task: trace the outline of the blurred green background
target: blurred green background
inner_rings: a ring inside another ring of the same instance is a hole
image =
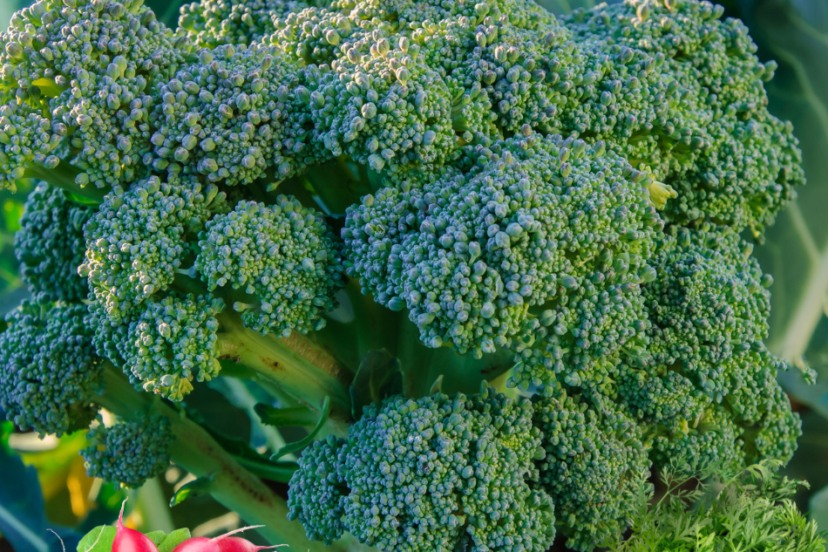
[[[828,529],[828,0],[723,0],[726,16],[741,18],[749,27],[762,61],[773,59],[780,64],[774,80],[767,85],[771,112],[780,118],[792,121],[801,144],[808,185],[800,191],[798,200],[783,212],[756,252],[765,271],[774,275],[770,349],[797,365],[811,365],[819,375],[817,386],[805,386],[796,369],[780,377],[804,423],[797,454],[785,471],[788,476],[809,481],[811,486],[797,495],[799,507],[810,512],[824,530]],[[45,552],[61,550],[59,540],[45,528],[57,528],[68,549],[73,549],[78,537],[97,524],[113,522],[126,492],[87,478],[78,451],[86,443],[84,434],[41,440],[30,434],[15,433],[10,422],[0,423],[0,521],[11,516],[31,529],[30,535],[0,538],[0,551]],[[189,527],[195,535],[215,535],[240,526],[240,519],[207,497],[192,498],[185,507],[171,508],[167,505],[175,490],[187,482],[185,474],[173,466],[164,476],[147,483],[143,488],[130,492],[128,525],[147,531]],[[238,432],[238,427],[250,427],[249,437],[253,446],[267,442],[267,430],[249,419],[247,413],[256,401],[256,390],[228,377],[208,387],[202,386],[187,399],[204,416],[206,424],[219,433]],[[25,292],[18,277],[12,244],[27,189],[14,194],[0,190],[0,315],[17,305]],[[594,6],[594,0],[537,0],[556,15]],[[174,26],[180,1],[148,0],[147,4],[169,25]],[[13,12],[29,2],[16,0],[0,0],[0,25],[5,28]]]

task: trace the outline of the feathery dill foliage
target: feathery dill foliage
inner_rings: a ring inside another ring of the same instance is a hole
[[[692,474],[684,474],[685,469],[665,469],[659,476],[665,494],[656,497],[651,486],[638,489],[637,510],[631,517],[631,534],[626,540],[609,543],[609,548],[614,552],[720,552],[737,550],[755,552],[823,552],[828,544],[825,533],[798,511],[792,499],[799,486],[807,486],[807,482],[792,480],[774,473],[780,466],[773,462],[762,462],[741,470],[734,470],[724,465],[716,465]]]

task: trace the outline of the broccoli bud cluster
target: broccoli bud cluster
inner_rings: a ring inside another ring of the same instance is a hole
[[[139,488],[149,479],[164,473],[169,464],[169,448],[174,439],[170,421],[163,415],[145,416],[133,422],[123,422],[110,427],[100,424],[89,431],[86,437],[91,444],[82,451],[87,473],[90,477],[97,477],[109,481],[118,483],[127,488]]]
[[[311,537],[330,542],[347,530],[359,540],[382,551],[450,551],[464,548],[479,551],[507,549],[542,552],[550,547],[555,536],[554,509],[549,496],[536,485],[538,476],[534,461],[542,453],[540,433],[532,426],[533,406],[527,399],[515,402],[485,387],[480,395],[434,395],[416,401],[398,396],[367,408],[362,418],[351,427],[348,438],[318,442],[300,458],[300,470],[293,476],[289,498],[290,517],[301,521]]]

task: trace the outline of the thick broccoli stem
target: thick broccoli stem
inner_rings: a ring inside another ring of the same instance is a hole
[[[346,551],[349,547],[335,543],[330,547],[309,541],[299,522],[288,522],[286,501],[274,493],[257,478],[245,469],[229,454],[200,426],[163,402],[146,393],[140,393],[125,379],[118,369],[107,362],[104,374],[104,391],[92,399],[95,403],[117,415],[128,419],[140,414],[152,413],[163,415],[169,419],[176,439],[170,448],[172,460],[177,464],[197,477],[213,476],[209,492],[217,501],[229,509],[238,512],[247,523],[266,526],[258,531],[272,543],[288,543],[293,549],[315,551]]]
[[[330,397],[332,406],[330,422],[337,433],[347,434],[347,422],[350,410],[350,401],[348,391],[348,381],[350,374],[339,362],[324,349],[307,337],[295,331],[287,338],[265,336],[244,327],[238,314],[228,310],[217,316],[221,326],[218,336],[217,353],[219,360],[229,360],[252,369],[277,385],[288,394],[316,411],[321,411],[325,397]]]
[[[84,171],[68,163],[60,163],[57,167],[50,169],[37,165],[32,165],[26,168],[23,174],[23,178],[32,178],[44,181],[51,185],[67,191],[91,204],[97,205],[102,203],[106,194],[110,191],[108,188],[99,188],[93,185],[81,187],[76,181],[76,177]]]

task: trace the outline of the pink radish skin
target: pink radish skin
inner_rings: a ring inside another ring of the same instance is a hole
[[[206,537],[194,537],[181,542],[172,552],[219,552],[219,548],[216,540]]]
[[[125,527],[123,523],[123,513],[126,500],[123,501],[117,525],[116,534],[112,547],[112,552],[158,552],[156,545],[147,537],[139,531]]]
[[[288,545],[287,544],[267,546],[258,546],[243,538],[239,537],[219,537],[218,544],[219,552],[257,552],[261,550],[265,550]]]
[[[239,537],[231,537],[231,535],[250,529],[258,528],[263,526],[250,526],[235,530],[223,535],[210,539],[206,537],[194,537],[183,542],[176,547],[172,552],[257,552],[261,550],[267,550],[289,545],[285,544],[266,546],[258,546],[243,538]]]

